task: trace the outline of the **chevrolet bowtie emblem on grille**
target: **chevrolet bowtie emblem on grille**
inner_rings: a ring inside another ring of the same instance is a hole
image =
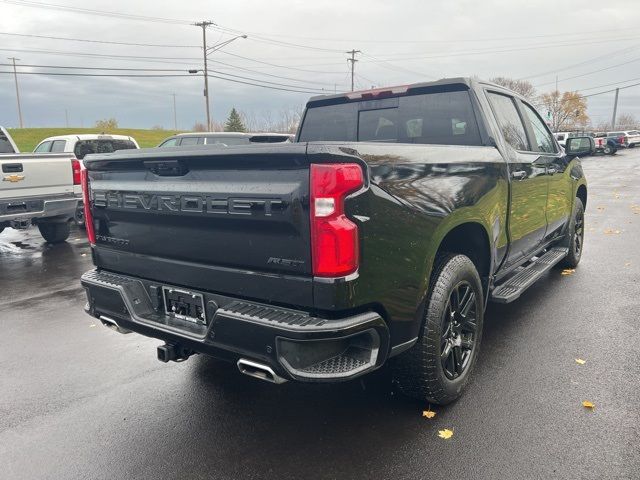
[[[25,176],[23,175],[11,174],[13,175],[8,175],[3,178],[3,181],[11,182],[12,183],[16,183],[20,181],[24,180]]]

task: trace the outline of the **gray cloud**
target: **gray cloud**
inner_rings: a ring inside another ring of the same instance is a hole
[[[88,0],[68,5],[84,8],[184,20],[212,19],[219,25],[249,33],[248,40],[239,40],[210,56],[213,70],[309,89],[344,90],[350,85],[345,51],[354,48],[364,51],[356,66],[358,88],[416,82],[447,76],[476,75],[486,79],[494,76],[527,77],[542,91],[553,90],[557,70],[560,89],[585,89],[640,77],[640,34],[637,29],[640,13],[634,0],[601,2],[580,0],[518,2],[498,0],[476,1],[335,1],[311,2],[305,1],[161,2],[147,0],[100,2]],[[156,48],[97,44],[0,35],[0,59],[15,55],[24,64],[96,67],[188,69],[201,67],[201,31],[193,26],[128,20],[29,7],[0,2],[0,32],[5,32],[125,42],[189,45],[193,48]],[[20,81],[25,121],[28,126],[63,126],[67,108],[72,126],[91,126],[97,119],[115,116],[123,127],[173,126],[171,92],[177,94],[179,128],[187,128],[204,119],[203,78],[142,78],[50,77],[21,75]],[[310,94],[275,91],[213,79],[210,83],[214,119],[222,121],[232,106],[254,115],[303,104]],[[0,124],[12,126],[17,124],[12,75],[0,74]],[[588,98],[589,112],[595,124],[611,117],[613,93]],[[640,115],[640,86],[621,91],[619,111]],[[157,60],[68,56],[14,50],[41,50],[123,56],[164,57]],[[229,34],[210,30],[210,44],[229,38]],[[568,80],[563,79],[625,62],[622,66]],[[229,55],[234,54],[289,68],[279,68]],[[306,45],[313,48],[289,48],[281,42]],[[583,92],[592,94],[612,87],[605,87]],[[588,61],[582,65],[562,71],[564,67]]]

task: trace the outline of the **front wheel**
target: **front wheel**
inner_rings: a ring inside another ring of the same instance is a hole
[[[70,227],[68,223],[64,222],[65,223],[42,223],[38,224],[39,231],[44,239],[49,243],[60,243],[66,241],[70,234]]]
[[[565,268],[575,268],[580,262],[584,244],[584,207],[581,199],[576,197],[574,201],[574,207],[573,214],[570,221],[567,234],[564,245],[568,250],[568,254],[559,265]]]
[[[408,396],[419,400],[442,405],[452,402],[460,396],[468,380],[477,358],[481,340],[483,320],[483,298],[480,277],[473,263],[469,258],[463,255],[448,254],[438,258],[434,266],[429,295],[425,310],[424,321],[417,344],[394,360],[394,378],[400,390]]]

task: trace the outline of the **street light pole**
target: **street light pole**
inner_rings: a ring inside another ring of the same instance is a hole
[[[354,70],[355,64],[358,60],[355,59],[356,52],[357,53],[361,53],[361,51],[359,50],[352,49],[351,51],[345,52],[351,54],[351,58],[348,58],[347,61],[351,63],[351,91],[354,91]]]
[[[205,99],[206,111],[207,131],[211,131],[210,107],[209,102],[208,75],[207,54],[206,31],[207,27],[214,23],[210,21],[204,21],[193,24],[202,28],[203,38],[203,49],[204,71],[204,95]]]
[[[173,101],[173,111],[174,127],[174,131],[177,131],[177,123],[176,104],[176,94],[174,93],[172,93]]]
[[[13,66],[15,85],[17,104],[18,113],[19,119],[19,124],[20,128],[23,128],[23,120],[21,108],[20,97],[19,93],[18,80],[16,68],[16,61],[20,59],[13,57],[9,57],[10,60],[12,60]]]
[[[206,32],[207,27],[215,24],[210,21],[204,21],[193,24],[202,28],[203,34],[203,46],[204,76],[204,93],[206,106],[207,126],[208,131],[212,131],[212,126],[210,112],[209,90],[208,83],[208,62],[207,58],[209,54],[225,46],[239,38],[247,39],[247,35],[239,35],[223,42],[217,44],[211,47],[207,47]]]

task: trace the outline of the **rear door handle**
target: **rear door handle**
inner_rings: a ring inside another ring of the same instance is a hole
[[[515,171],[511,173],[512,178],[520,180],[526,178],[527,174],[527,172],[523,170],[519,171]]]

